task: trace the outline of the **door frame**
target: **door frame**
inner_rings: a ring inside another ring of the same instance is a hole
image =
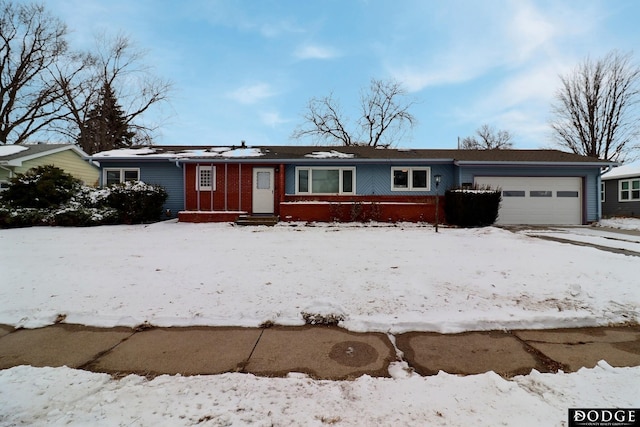
[[[254,167],[252,175],[252,213],[257,214],[262,214],[266,215],[275,213],[275,167]],[[258,181],[257,178],[259,172],[269,172],[270,176],[270,189],[258,189],[257,186]]]

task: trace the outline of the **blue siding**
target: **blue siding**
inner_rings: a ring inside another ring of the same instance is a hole
[[[304,167],[312,167],[316,166],[327,167],[356,167],[356,195],[393,195],[400,196],[407,195],[411,196],[430,195],[435,195],[435,185],[432,177],[437,174],[441,174],[442,178],[439,190],[442,195],[444,190],[452,186],[454,181],[453,172],[453,166],[449,165],[444,165],[414,164],[408,165],[401,163],[369,164],[347,164],[333,165],[322,163],[315,165],[304,164]],[[391,167],[402,167],[400,166],[417,167],[431,167],[431,181],[432,187],[430,191],[391,191]],[[285,175],[285,188],[286,194],[295,194],[295,165],[287,165]]]
[[[184,185],[183,168],[176,166],[175,162],[164,161],[152,162],[123,162],[125,161],[110,162],[104,159],[100,159],[101,168],[140,168],[140,180],[148,184],[157,185],[164,187],[168,193],[168,197],[163,207],[166,210],[171,210],[172,217],[177,217],[177,213],[185,208],[184,194]],[[102,172],[100,180],[102,181]]]
[[[502,176],[547,177],[580,177],[584,178],[584,200],[586,204],[586,222],[599,221],[599,213],[598,209],[599,199],[599,189],[598,182],[599,168],[582,168],[566,167],[562,168],[544,167],[506,167],[502,168],[498,167],[465,167],[463,166],[458,169],[459,184],[466,183],[473,183],[476,176]]]

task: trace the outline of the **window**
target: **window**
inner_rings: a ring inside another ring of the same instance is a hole
[[[393,167],[391,170],[392,191],[428,191],[430,187],[430,168]]]
[[[530,191],[530,197],[552,197],[552,191]]]
[[[603,203],[605,202],[605,182],[601,181],[600,188],[600,202]]]
[[[503,197],[525,197],[525,191],[515,190],[511,190],[509,191],[503,191],[502,193]]]
[[[4,191],[8,189],[10,184],[8,181],[0,181],[0,192]]]
[[[562,198],[575,198],[579,197],[579,192],[577,191],[557,191],[556,194],[557,197]]]
[[[636,179],[620,180],[619,183],[619,201],[636,201],[640,200],[640,178]]]
[[[103,185],[106,186],[132,181],[140,181],[140,170],[136,168],[105,168],[103,174]]]
[[[355,194],[355,168],[341,168],[321,167],[299,168],[296,168],[296,194]]]
[[[199,191],[215,191],[215,166],[211,165],[197,165],[196,190]]]

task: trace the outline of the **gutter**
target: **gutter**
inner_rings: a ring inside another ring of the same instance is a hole
[[[601,168],[606,165],[610,167],[617,163],[605,162],[560,162],[538,161],[466,161],[454,160],[454,164],[458,166],[532,166],[549,166],[572,167],[594,167],[596,166]]]

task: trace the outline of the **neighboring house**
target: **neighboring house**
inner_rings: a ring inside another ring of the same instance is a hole
[[[616,216],[627,217],[640,217],[640,162],[630,164],[616,167],[602,175],[601,197],[603,218]]]
[[[53,165],[81,180],[87,186],[98,186],[99,169],[88,161],[88,155],[77,146],[72,144],[22,144],[18,145],[0,145],[0,186],[5,187],[10,179],[19,173],[23,173],[32,168],[47,165]]]
[[[101,163],[101,185],[131,179],[163,185],[170,192],[166,208],[179,213],[180,221],[192,222],[213,221],[233,221],[241,215],[272,215],[286,221],[322,221],[360,219],[372,219],[382,221],[435,221],[436,196],[442,196],[447,189],[457,187],[488,186],[501,189],[503,195],[498,224],[583,224],[600,220],[599,188],[601,171],[614,163],[554,150],[471,150],[381,149],[366,147],[271,146],[247,147],[243,145],[230,147],[158,146],[105,152],[94,155],[93,160]],[[442,177],[439,189],[435,185],[435,175]]]

